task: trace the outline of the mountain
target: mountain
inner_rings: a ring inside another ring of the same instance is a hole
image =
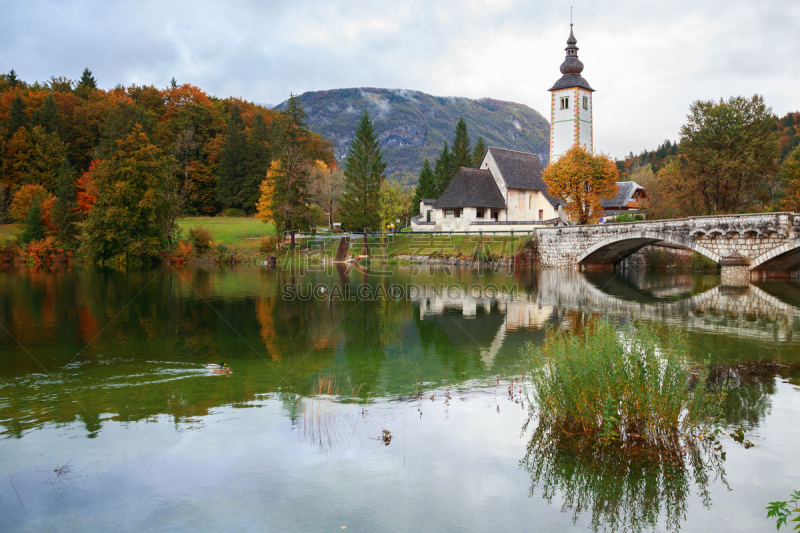
[[[463,115],[473,144],[482,135],[487,146],[504,148],[535,153],[545,165],[549,160],[549,145],[550,125],[540,113],[522,104],[485,98],[477,100],[459,97],[439,97],[412,90],[372,88],[353,88],[307,92],[297,97],[307,115],[307,122],[311,130],[322,134],[332,142],[338,161],[344,160],[361,114],[366,109],[373,120],[387,164],[387,174],[400,173],[417,175],[426,156],[433,162],[441,150],[446,139],[451,146],[456,124]],[[275,109],[285,109],[288,102],[282,102]]]

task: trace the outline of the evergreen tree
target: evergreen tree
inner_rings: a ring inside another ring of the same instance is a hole
[[[19,239],[20,244],[27,244],[31,242],[44,239],[47,235],[46,229],[42,219],[43,215],[43,210],[41,200],[36,199],[29,210],[26,218],[23,232]]]
[[[16,87],[16,86],[19,81],[17,76],[16,73],[13,68],[7,73],[6,80],[10,87]]]
[[[178,86],[177,82],[174,76],[173,76],[170,81],[170,84],[171,88],[177,88]]]
[[[72,168],[67,158],[63,157],[60,169],[56,203],[53,208],[53,222],[58,229],[57,234],[58,239],[66,248],[74,250],[76,246],[79,230],[77,223],[81,221],[82,217],[77,205],[77,192],[73,176]]]
[[[269,146],[269,133],[262,114],[256,114],[247,137],[247,172],[244,183],[243,200],[244,209],[249,213],[254,211],[259,198],[259,186],[264,179],[269,168],[271,161]]]
[[[97,157],[102,160],[111,159],[118,150],[118,141],[127,138],[135,129],[138,124],[149,137],[153,134],[155,121],[149,112],[137,105],[128,103],[120,103],[108,116],[104,122],[100,141],[97,147]]]
[[[290,96],[286,110],[284,112],[290,119],[290,123],[294,125],[294,127],[302,131],[306,131],[308,128],[305,122],[307,116],[302,107],[297,96],[290,93]]]
[[[61,121],[60,116],[60,108],[51,94],[48,94],[44,100],[43,105],[40,109],[35,110],[33,115],[32,122],[32,126],[40,126],[48,133],[58,133]]]
[[[5,224],[9,222],[10,215],[11,195],[10,187],[5,186],[1,181],[0,184],[0,224]]]
[[[82,85],[92,89],[97,89],[97,84],[95,79],[92,74],[91,70],[85,68],[79,81],[78,84],[80,86]]]
[[[245,124],[241,114],[241,108],[235,103],[227,120],[227,128],[222,149],[221,160],[218,166],[218,201],[226,207],[243,209],[245,201],[244,195],[245,185],[245,177],[247,170],[247,137],[245,131]]]
[[[419,206],[422,199],[432,199],[437,197],[437,188],[434,173],[430,165],[428,158],[425,158],[421,171],[419,175],[418,184],[415,190],[413,210],[414,214],[419,214]]]
[[[455,174],[453,171],[453,157],[449,149],[447,141],[446,140],[443,149],[435,163],[434,169],[434,173],[436,185],[437,197],[446,189]]]
[[[472,167],[473,158],[471,152],[471,141],[468,132],[466,123],[461,116],[455,128],[455,135],[452,152],[453,162],[453,166],[456,172],[461,168],[468,168]]]
[[[25,128],[26,130],[30,130],[29,120],[25,111],[26,105],[24,100],[18,94],[13,100],[9,110],[9,115],[3,122],[3,126],[5,127],[7,134],[10,137],[21,128]]]
[[[473,149],[472,156],[472,163],[474,168],[479,168],[482,160],[488,148],[482,136],[479,136],[478,140],[477,140]]]
[[[366,109],[361,118],[348,152],[345,163],[345,188],[342,201],[342,222],[344,227],[348,229],[365,231],[364,244],[367,253],[366,229],[376,229],[380,223],[380,215],[379,211],[381,186],[384,179],[386,167],[373,126]]]
[[[152,144],[141,126],[137,125],[134,129],[120,144],[120,148],[111,160],[103,161],[95,167],[97,198],[83,226],[88,251],[94,260],[103,262],[109,260],[132,262],[148,261],[155,258],[166,242],[163,219],[166,208],[161,183],[173,166],[173,158],[165,156],[159,148]]]

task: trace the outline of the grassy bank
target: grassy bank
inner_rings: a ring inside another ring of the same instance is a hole
[[[16,236],[16,234],[22,230],[22,224],[4,224],[0,226],[0,239],[4,239],[6,240],[11,239]]]

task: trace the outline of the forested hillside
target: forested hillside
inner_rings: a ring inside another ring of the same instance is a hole
[[[541,114],[525,105],[486,98],[475,100],[467,98],[432,96],[418,91],[374,88],[353,88],[308,92],[297,97],[307,115],[308,127],[332,142],[337,160],[342,160],[346,154],[361,113],[366,109],[372,118],[387,164],[387,174],[402,172],[418,175],[425,157],[433,161],[442,149],[445,140],[452,145],[456,125],[462,115],[473,139],[483,137],[487,145],[535,153],[545,165],[549,160],[549,123]],[[276,109],[285,109],[288,102],[283,102]]]

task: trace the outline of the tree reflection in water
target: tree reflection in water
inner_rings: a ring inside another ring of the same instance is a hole
[[[708,485],[716,480],[727,486],[723,465],[724,455],[706,440],[676,438],[659,444],[643,446],[636,442],[604,443],[597,435],[573,434],[538,423],[529,442],[526,454],[519,466],[531,474],[530,498],[539,490],[548,504],[561,499],[563,512],[572,514],[573,524],[584,512],[590,512],[592,531],[622,532],[638,532],[657,528],[660,522],[666,531],[678,531],[686,515],[688,498],[694,482],[704,507],[710,508],[711,502]],[[531,419],[522,427],[525,433]]]

